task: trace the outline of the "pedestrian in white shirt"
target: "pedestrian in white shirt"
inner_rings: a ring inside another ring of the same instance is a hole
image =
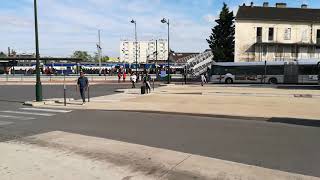
[[[203,86],[206,82],[207,84],[207,82],[206,78],[204,74],[202,74],[201,77],[201,86]]]
[[[130,77],[130,81],[132,82],[132,88],[135,88],[135,84],[137,79],[137,75],[136,77],[135,73],[132,73]]]

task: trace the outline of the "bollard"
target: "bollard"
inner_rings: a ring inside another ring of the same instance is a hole
[[[67,88],[65,82],[66,78],[65,80],[65,74],[64,77],[64,88],[63,86],[64,90],[64,106],[67,106],[66,97],[66,92]]]
[[[88,85],[87,89],[88,95],[88,102],[90,102],[90,89]]]
[[[153,77],[153,92],[155,88],[154,82],[155,80]]]
[[[64,106],[67,106],[66,97],[66,85],[64,85]]]
[[[8,83],[8,74],[6,74],[6,80]]]

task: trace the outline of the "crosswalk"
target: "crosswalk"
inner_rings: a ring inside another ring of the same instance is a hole
[[[0,127],[9,125],[17,123],[20,121],[36,120],[37,119],[55,116],[55,115],[69,113],[73,111],[69,110],[54,109],[34,108],[17,108],[19,109],[11,110],[6,110],[0,111]]]

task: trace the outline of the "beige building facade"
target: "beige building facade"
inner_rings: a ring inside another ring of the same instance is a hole
[[[263,6],[240,6],[236,17],[235,28],[235,62],[268,61],[290,61],[306,59],[320,59],[320,19],[311,16],[320,14],[320,9],[308,9],[305,4],[300,8],[287,8],[285,3],[278,3],[275,7],[269,7],[266,2]],[[301,14],[305,14],[302,16],[298,16]]]

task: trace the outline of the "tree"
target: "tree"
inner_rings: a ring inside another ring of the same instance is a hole
[[[110,61],[110,57],[108,56],[104,56],[101,58],[101,62],[109,62]],[[94,56],[94,60],[95,62],[99,62],[99,54],[96,52]]]
[[[0,58],[4,58],[8,56],[3,52],[0,52]]]
[[[79,58],[83,60],[84,61],[92,61],[93,58],[89,55],[87,51],[75,51],[72,56],[74,58]]]
[[[232,11],[230,13],[229,9],[225,3],[224,3],[218,19],[215,22],[218,24],[213,28],[212,29],[212,33],[207,40],[207,41],[212,52],[214,56],[213,59],[214,60],[218,62],[230,62],[234,61],[234,36],[235,32],[234,19],[235,19],[234,15]]]

